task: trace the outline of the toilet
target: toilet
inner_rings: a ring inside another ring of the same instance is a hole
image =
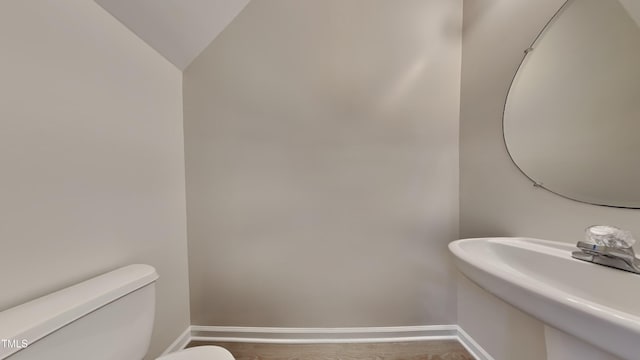
[[[148,265],[137,264],[123,267],[7,310],[0,313],[0,360],[142,360],[147,353],[153,326],[155,311],[155,282],[159,278],[154,268]],[[232,354],[222,347],[212,346],[202,346],[183,350],[159,357],[155,360],[234,360]]]
[[[225,349],[221,347],[215,346],[201,346],[187,349],[174,353],[157,358],[156,360],[202,360],[210,359],[225,360],[230,360],[234,359],[231,353]]]

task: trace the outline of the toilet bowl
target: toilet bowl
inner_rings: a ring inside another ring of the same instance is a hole
[[[198,347],[191,348],[157,358],[156,360],[234,360],[234,358],[230,352],[223,348],[218,346],[200,346]]]
[[[155,311],[155,282],[159,278],[154,268],[148,265],[137,264],[123,267],[83,282],[4,311],[0,312],[0,339],[7,340],[0,348],[0,360],[142,360],[147,353],[153,327]],[[221,347],[211,346],[203,346],[191,348],[162,356],[156,360],[234,360],[233,355]]]

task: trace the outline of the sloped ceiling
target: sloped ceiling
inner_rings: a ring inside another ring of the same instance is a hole
[[[250,0],[94,0],[101,6],[181,70],[185,69],[235,17],[247,4]]]

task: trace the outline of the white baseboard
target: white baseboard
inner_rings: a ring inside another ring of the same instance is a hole
[[[391,342],[441,340],[458,340],[476,360],[494,360],[491,356],[485,351],[465,332],[457,325],[442,325],[391,327],[332,328],[294,328],[203,326],[191,325],[162,355],[182,349],[191,341],[236,342],[295,344],[346,343]]]
[[[273,343],[335,343],[368,342],[415,341],[420,340],[455,339],[457,330],[455,325],[445,325],[441,326],[380,327],[346,328],[273,328],[237,327],[191,326],[192,341],[227,341]]]

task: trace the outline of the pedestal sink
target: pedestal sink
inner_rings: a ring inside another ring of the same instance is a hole
[[[622,359],[633,360],[640,359],[640,275],[574,259],[570,256],[575,247],[570,244],[527,238],[478,238],[453,241],[449,246],[456,259],[456,263],[461,272],[481,287],[545,323],[545,332],[548,360],[599,360]]]

